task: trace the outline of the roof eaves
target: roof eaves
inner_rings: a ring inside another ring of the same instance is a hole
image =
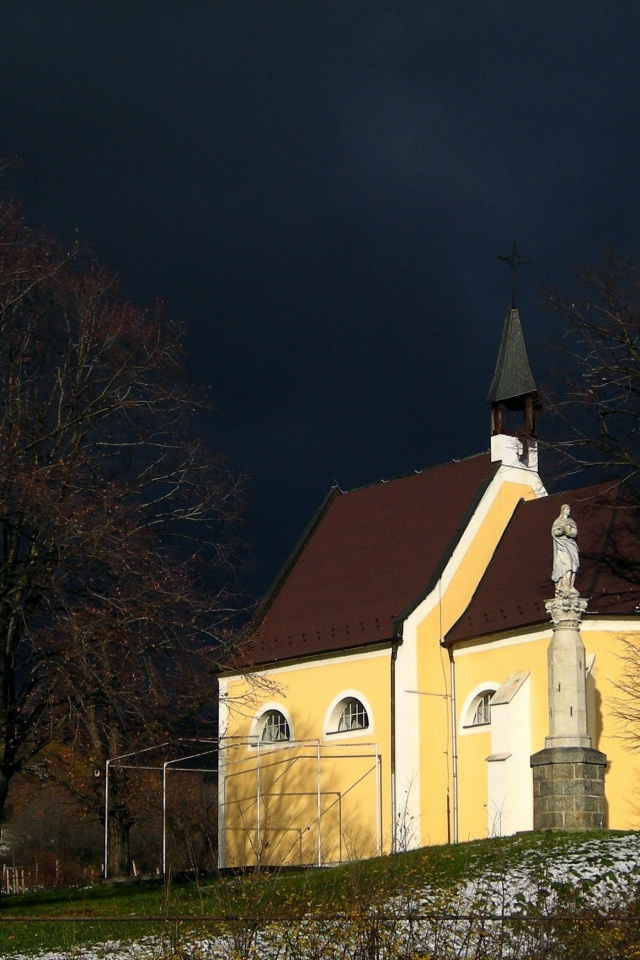
[[[506,628],[485,630],[466,636],[462,639],[454,641],[445,641],[444,646],[448,648],[452,648],[458,645],[470,644],[486,638],[487,642],[512,637],[517,634],[520,637],[531,634],[537,633],[542,629],[547,629],[551,631],[553,625],[547,614],[538,618],[517,624]]]
[[[492,637],[511,636],[515,633],[519,634],[546,626],[551,629],[552,624],[546,612],[541,612],[535,618],[523,620],[508,627],[482,627],[478,626],[470,628],[470,632],[461,639],[453,640],[446,639],[463,617],[464,613],[448,632],[443,641],[443,647],[452,648],[458,644],[462,644],[478,640],[483,637]]]
[[[263,661],[258,660],[247,664],[243,664],[236,668],[222,666],[216,675],[222,678],[236,676],[240,673],[247,674],[264,671],[266,666],[272,669],[307,663],[339,658],[388,649],[393,646],[396,640],[393,636],[359,645],[354,645],[333,650],[324,650],[318,653],[299,654],[292,656],[284,656],[280,659],[269,658]]]

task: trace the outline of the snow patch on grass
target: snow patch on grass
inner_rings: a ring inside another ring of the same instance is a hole
[[[566,909],[567,893],[581,907],[613,912],[637,896],[640,879],[640,835],[606,835],[578,844],[568,841],[551,850],[543,838],[518,854],[507,848],[505,863],[478,871],[480,861],[470,863],[472,878],[447,891],[425,886],[376,904],[366,923],[354,916],[314,918],[291,924],[267,924],[259,931],[244,930],[241,923],[229,933],[214,938],[195,933],[181,936],[179,950],[173,952],[166,940],[154,937],[128,942],[114,941],[87,948],[14,956],[14,960],[102,960],[155,960],[179,956],[180,960],[228,960],[242,956],[244,960],[285,960],[289,957],[316,959],[357,956],[362,944],[357,941],[372,930],[382,939],[391,937],[399,950],[428,952],[461,957],[474,955],[480,937],[502,937],[504,944],[502,956],[524,955],[519,951],[533,948],[535,938],[541,936],[541,928],[489,920],[473,924],[463,918],[469,915],[549,916],[559,909]],[[450,919],[437,921],[419,920],[420,915],[446,913]]]

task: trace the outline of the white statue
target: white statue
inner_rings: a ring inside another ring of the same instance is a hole
[[[551,531],[553,542],[553,568],[551,578],[556,584],[556,596],[579,596],[578,591],[574,588],[575,577],[579,567],[579,552],[577,542],[577,526],[574,520],[569,516],[571,507],[567,504],[563,504],[559,517],[554,521]]]

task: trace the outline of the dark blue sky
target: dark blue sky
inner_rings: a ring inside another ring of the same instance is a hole
[[[248,473],[249,526],[256,566],[248,587],[258,593],[267,587],[315,508],[334,481],[346,489],[480,451],[489,445],[486,399],[510,288],[508,267],[497,260],[516,240],[531,266],[521,270],[518,300],[535,375],[542,384],[559,330],[540,307],[543,286],[569,290],[574,268],[594,263],[608,244],[626,255],[638,252],[640,141],[640,5],[634,0],[490,2],[338,0],[125,0],[10,1],[3,5],[0,35],[0,156],[20,155],[25,169],[5,175],[3,186],[23,199],[28,219],[65,238],[76,229],[107,265],[121,272],[128,294],[144,303],[160,298],[189,325],[189,370],[194,381],[209,386],[219,414],[205,425],[211,445],[227,451],[237,470]]]

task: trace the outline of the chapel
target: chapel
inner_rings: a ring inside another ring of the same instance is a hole
[[[640,616],[639,541],[623,486],[610,481],[549,496],[538,474],[537,416],[542,408],[527,355],[519,312],[513,303],[506,314],[495,371],[488,393],[489,451],[348,492],[333,486],[309,523],[247,629],[242,634],[220,680],[219,866],[335,863],[418,847],[535,829],[638,828],[640,759],[625,742],[618,683],[624,674],[626,653],[637,639]]]

